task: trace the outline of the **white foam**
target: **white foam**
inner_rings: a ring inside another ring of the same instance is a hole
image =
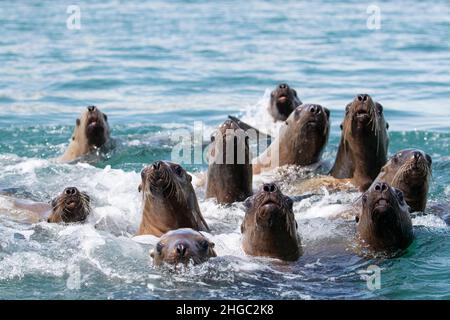
[[[442,219],[435,215],[429,214],[431,215],[418,216],[412,219],[413,225],[416,226],[424,226],[434,228],[447,228],[446,222],[442,220]]]

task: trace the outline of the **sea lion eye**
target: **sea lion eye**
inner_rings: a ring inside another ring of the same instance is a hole
[[[400,203],[403,203],[404,201],[404,196],[402,191],[397,189],[396,190],[397,197]]]
[[[363,204],[364,203],[366,203],[368,199],[367,195],[365,193],[362,197]]]
[[[293,209],[293,200],[289,197],[288,196],[286,201],[287,201],[288,208],[291,210]]]
[[[181,166],[176,166],[175,169],[174,168],[176,174],[181,177],[183,173],[183,170]]]
[[[199,244],[200,246],[203,250],[207,250],[209,247],[209,241],[205,240],[201,240]]]
[[[156,246],[156,250],[158,254],[161,254],[162,253],[163,245],[161,242],[158,242]]]

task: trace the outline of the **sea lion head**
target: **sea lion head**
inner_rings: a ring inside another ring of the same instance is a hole
[[[142,170],[141,175],[142,181],[139,187],[139,192],[143,191],[144,205],[143,220],[142,220],[139,234],[152,234],[159,236],[170,230],[181,228],[192,228],[196,230],[203,230],[208,231],[208,227],[201,214],[198,204],[197,198],[191,182],[192,178],[181,165],[172,162],[164,161],[157,161]]]
[[[78,139],[79,143],[86,142],[89,147],[99,148],[105,144],[109,138],[110,129],[109,128],[108,119],[107,115],[100,111],[100,109],[95,106],[88,106],[80,118],[76,120],[76,126],[75,133],[73,139]]]
[[[77,188],[73,187],[68,187],[58,196],[52,200],[51,204],[52,206],[52,212],[48,219],[48,222],[62,222],[66,223],[81,222],[85,221],[90,213],[91,213],[90,198],[85,192],[80,192]]]
[[[423,151],[418,149],[406,149],[396,153],[395,155],[391,157],[384,167],[381,169],[380,176],[383,180],[389,182],[394,187],[401,190],[404,194],[406,202],[410,206],[412,211],[423,211],[425,208],[430,179],[432,174],[432,160],[430,156]]]
[[[244,220],[241,226],[241,231],[243,235],[243,249],[248,254],[256,256],[265,256],[277,258],[285,260],[296,260],[301,255],[300,240],[298,236],[296,223],[293,211],[293,200],[283,194],[275,183],[265,183],[259,191],[259,192],[246,200],[245,204],[246,210]]]
[[[185,190],[193,189],[191,184],[192,178],[181,165],[166,161],[156,161],[142,170],[141,174],[142,182],[139,187],[139,191],[144,191],[144,196],[149,195],[153,197],[158,197],[169,198],[173,200],[184,204],[186,201]]]
[[[401,190],[392,187],[388,184],[384,182],[376,182],[362,195],[362,210],[360,215],[356,218],[358,223],[358,229],[361,237],[365,244],[377,250],[387,250],[404,249],[411,243],[413,235],[412,226],[409,210]]]
[[[216,254],[214,250],[215,245],[199,232],[189,228],[183,228],[167,232],[167,233],[162,236],[155,249],[151,252],[151,256],[153,259],[154,265],[158,266],[164,263],[175,265],[180,263],[186,265],[190,263],[197,264],[203,263],[212,257],[216,257]]]
[[[213,163],[220,164],[251,164],[250,150],[249,143],[249,138],[246,133],[236,122],[229,119],[219,126],[217,130],[211,135],[211,142],[208,155],[208,161],[211,165]]]
[[[346,106],[344,123],[341,125],[341,129],[346,133],[356,136],[373,132],[375,134],[380,131],[384,131],[388,128],[388,124],[384,120],[383,108],[381,104],[374,102],[370,95],[366,94],[358,94],[351,103]]]
[[[285,83],[281,83],[271,92],[269,109],[272,116],[273,116],[274,120],[285,121],[296,107],[302,103],[298,98],[296,90],[292,89],[289,85]]]
[[[245,131],[241,129],[237,123],[231,120],[227,120],[212,134],[208,154],[208,167],[206,189],[206,198],[216,198],[218,203],[227,204],[239,201],[243,201],[252,194],[252,168],[249,141],[249,137]]]
[[[382,105],[373,101],[371,97],[367,94],[358,94],[351,103],[346,106],[344,120],[341,126],[342,134],[339,148],[332,174],[336,178],[351,178],[353,183],[362,191],[367,190],[378,175],[382,167],[387,162],[387,153],[389,142],[387,130],[389,125],[385,122]]]
[[[328,109],[317,104],[304,104],[297,107],[293,113],[289,117],[286,122],[289,131],[286,137],[290,142],[286,144],[290,146],[291,152],[294,151],[297,165],[309,165],[318,162],[328,141],[330,124],[330,112]],[[280,143],[285,143],[284,141]]]

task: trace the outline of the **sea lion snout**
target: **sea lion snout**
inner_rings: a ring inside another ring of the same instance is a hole
[[[69,187],[64,190],[64,194],[66,194],[68,196],[73,196],[79,194],[79,190],[77,188],[73,187]]]
[[[358,94],[356,98],[359,101],[363,102],[367,101],[370,97],[368,94]]]
[[[376,183],[374,186],[374,190],[379,191],[381,193],[385,192],[389,189],[389,185],[388,187],[387,183],[381,182],[380,183]]]
[[[263,191],[267,193],[271,193],[277,191],[278,188],[277,188],[276,184],[272,183],[267,183],[263,185]]]

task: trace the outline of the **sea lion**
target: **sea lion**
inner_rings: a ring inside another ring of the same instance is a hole
[[[209,148],[208,159],[209,164],[207,173],[206,192],[206,198],[216,198],[218,203],[227,204],[247,199],[252,193],[252,168],[248,137],[238,124],[231,120],[226,120],[211,137],[211,144]]]
[[[47,203],[36,202],[24,199],[19,199],[7,196],[1,196],[2,200],[6,200],[2,204],[2,208],[10,212],[12,216],[16,216],[27,222],[34,223],[45,220],[50,223],[69,223],[84,222],[91,212],[90,197],[84,192],[80,192],[76,187],[68,187],[59,195],[52,200],[51,204]]]
[[[285,121],[296,107],[302,104],[302,103],[298,97],[296,90],[290,88],[288,84],[284,83],[281,83],[271,92],[269,105],[268,109],[271,116],[273,117],[274,121]]]
[[[53,199],[51,203],[52,207],[52,211],[50,215],[47,220],[50,223],[54,223],[65,222],[63,223],[81,222],[85,221],[91,212],[90,199],[89,195],[84,192],[80,192],[77,188],[73,187],[69,187],[64,190],[60,195]]]
[[[241,226],[242,237],[242,248],[246,254],[254,256],[265,256],[288,261],[295,261],[302,255],[301,241],[297,230],[298,226],[295,220],[293,209],[293,200],[283,194],[275,183],[268,183],[263,185],[259,192],[247,199],[245,203],[246,209],[245,216]]]
[[[379,173],[381,168],[387,162],[387,153],[389,141],[387,130],[389,126],[385,121],[381,104],[374,102],[370,96],[366,94],[358,94],[352,102],[346,106],[346,112],[344,120],[341,126],[342,134],[335,162],[330,174],[334,177],[340,179],[351,178],[353,184],[363,191],[367,190]]]
[[[69,146],[59,161],[64,162],[69,162],[75,160],[80,157],[88,154],[93,151],[103,147],[109,147],[110,137],[110,130],[107,115],[102,112],[95,106],[88,106],[86,110],[82,113],[81,117],[76,120],[76,125]]]
[[[208,226],[201,213],[199,207],[196,194],[191,183],[192,177],[178,164],[166,161],[157,161],[143,169],[141,173],[142,181],[139,187],[139,192],[143,191],[143,213],[138,235],[149,234],[159,237],[169,231],[181,228],[191,228],[195,230],[205,231],[209,231]]]
[[[181,263],[185,265],[192,261],[195,264],[199,264],[207,261],[209,258],[218,256],[214,250],[215,245],[199,232],[189,228],[180,228],[182,229],[173,230],[168,232],[162,236],[156,247],[151,253],[154,265],[159,266],[164,263],[175,265]]]
[[[432,158],[422,150],[414,149],[406,149],[396,153],[382,168],[380,173],[375,180],[374,183],[381,182],[385,182],[403,192],[406,203],[410,206],[411,212],[424,211],[426,206],[430,180],[432,172]]]
[[[357,225],[357,230],[362,246],[377,251],[381,251],[394,252],[398,250],[405,249],[412,243],[414,237],[412,224],[409,209],[404,199],[403,192],[390,186],[390,185],[384,182],[376,182],[362,195],[362,208],[360,212],[356,217]]]
[[[258,174],[262,171],[273,169],[278,166],[289,165],[307,166],[318,162],[328,141],[330,124],[329,118],[331,113],[328,109],[317,104],[303,104],[295,109],[286,121],[286,125],[281,128],[279,136],[275,140],[259,157],[253,160],[253,173]]]

